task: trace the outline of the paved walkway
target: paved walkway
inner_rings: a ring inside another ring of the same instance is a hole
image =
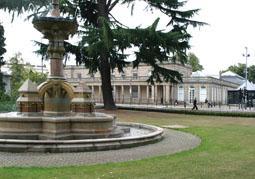
[[[49,153],[12,153],[0,152],[0,167],[7,167],[11,166],[22,167],[26,167],[35,166],[40,167],[63,166],[68,166],[87,165],[104,163],[113,162],[119,162],[132,160],[136,160],[163,155],[173,154],[182,151],[189,150],[199,145],[201,141],[198,137],[190,134],[178,131],[166,129],[165,132],[165,136],[163,140],[157,143],[138,147],[117,150],[105,151],[92,152],[72,153],[59,153],[55,154]]]
[[[116,104],[117,107],[121,109],[125,109],[134,108],[148,110],[152,109],[159,110],[182,110],[191,111],[193,105],[188,105],[185,107],[182,105],[159,105],[161,104],[156,105],[148,104],[149,105],[143,104]],[[208,108],[207,105],[202,105],[198,104],[198,111],[208,111],[219,112],[223,112],[236,113],[234,112],[243,113],[254,113],[255,115],[255,107],[247,107],[246,109],[237,105],[220,105],[222,106],[217,105],[214,107],[212,107]],[[100,103],[96,103],[96,107],[98,108],[102,108],[104,104]]]

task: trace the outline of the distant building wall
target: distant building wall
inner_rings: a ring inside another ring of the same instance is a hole
[[[124,69],[124,73],[119,73],[116,68],[112,74],[112,79],[113,95],[116,103],[120,103],[161,104],[174,104],[175,100],[181,103],[192,103],[195,97],[198,102],[204,102],[206,99],[211,102],[227,104],[227,91],[233,89],[237,88],[238,85],[224,80],[211,77],[191,77],[192,71],[190,66],[184,66],[180,64],[167,63],[162,65],[163,67],[178,71],[183,75],[183,83],[175,84],[169,82],[157,83],[155,85],[151,85],[146,82],[151,72],[151,67],[147,65],[142,65],[137,69],[133,69],[131,65]],[[75,86],[77,86],[80,81],[84,81],[92,90],[94,99],[98,102],[102,102],[101,78],[99,73],[92,75],[88,74],[88,70],[83,67],[71,66],[67,66],[64,70],[65,78]]]

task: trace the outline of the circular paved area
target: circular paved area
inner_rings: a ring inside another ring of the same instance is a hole
[[[12,153],[0,152],[0,167],[14,166],[23,167],[37,166],[38,167],[65,166],[87,165],[103,163],[112,162],[119,162],[131,160],[135,160],[158,156],[163,155],[171,154],[191,149],[199,145],[201,141],[198,137],[190,134],[178,131],[166,129],[165,132],[165,138],[161,141],[157,143],[138,147],[116,150],[91,152],[71,153]]]

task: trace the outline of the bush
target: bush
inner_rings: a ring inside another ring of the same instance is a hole
[[[11,100],[11,97],[8,95],[4,93],[0,93],[0,102],[5,101],[3,102],[7,102]]]
[[[1,101],[0,104],[0,112],[7,112],[16,111],[16,105],[15,101]]]

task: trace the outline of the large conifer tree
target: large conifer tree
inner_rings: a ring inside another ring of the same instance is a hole
[[[1,68],[5,63],[3,55],[6,51],[5,46],[4,28],[0,23],[0,96],[2,96],[5,92],[5,85],[3,81],[3,75],[1,71]]]
[[[91,74],[99,71],[101,75],[104,104],[105,109],[111,109],[115,108],[115,104],[113,100],[111,82],[111,70],[117,67],[121,72],[126,64],[125,60],[127,57],[125,50],[134,47],[138,49],[135,53],[136,58],[133,64],[135,69],[141,63],[145,63],[152,66],[153,69],[148,81],[153,83],[155,81],[159,82],[164,81],[178,82],[182,79],[180,73],[170,69],[166,69],[159,65],[162,62],[166,62],[180,60],[181,63],[186,63],[186,51],[189,47],[189,40],[191,36],[186,29],[191,25],[195,27],[204,24],[190,19],[199,11],[198,9],[188,10],[181,10],[187,1],[175,0],[144,0],[147,4],[147,8],[153,11],[157,9],[170,18],[166,26],[166,30],[162,31],[157,29],[159,19],[152,23],[152,25],[146,28],[129,28],[124,25],[124,22],[118,22],[112,13],[113,9],[120,5],[129,5],[131,11],[138,0],[61,0],[61,8],[62,12],[80,20],[82,40],[77,47],[67,43],[66,47],[67,51],[75,54],[77,62],[88,67]],[[1,0],[0,7],[11,11],[20,13],[25,10],[34,9],[41,10],[43,6],[47,5],[50,1],[28,0],[12,1],[14,0]],[[149,10],[147,13],[151,13]]]

